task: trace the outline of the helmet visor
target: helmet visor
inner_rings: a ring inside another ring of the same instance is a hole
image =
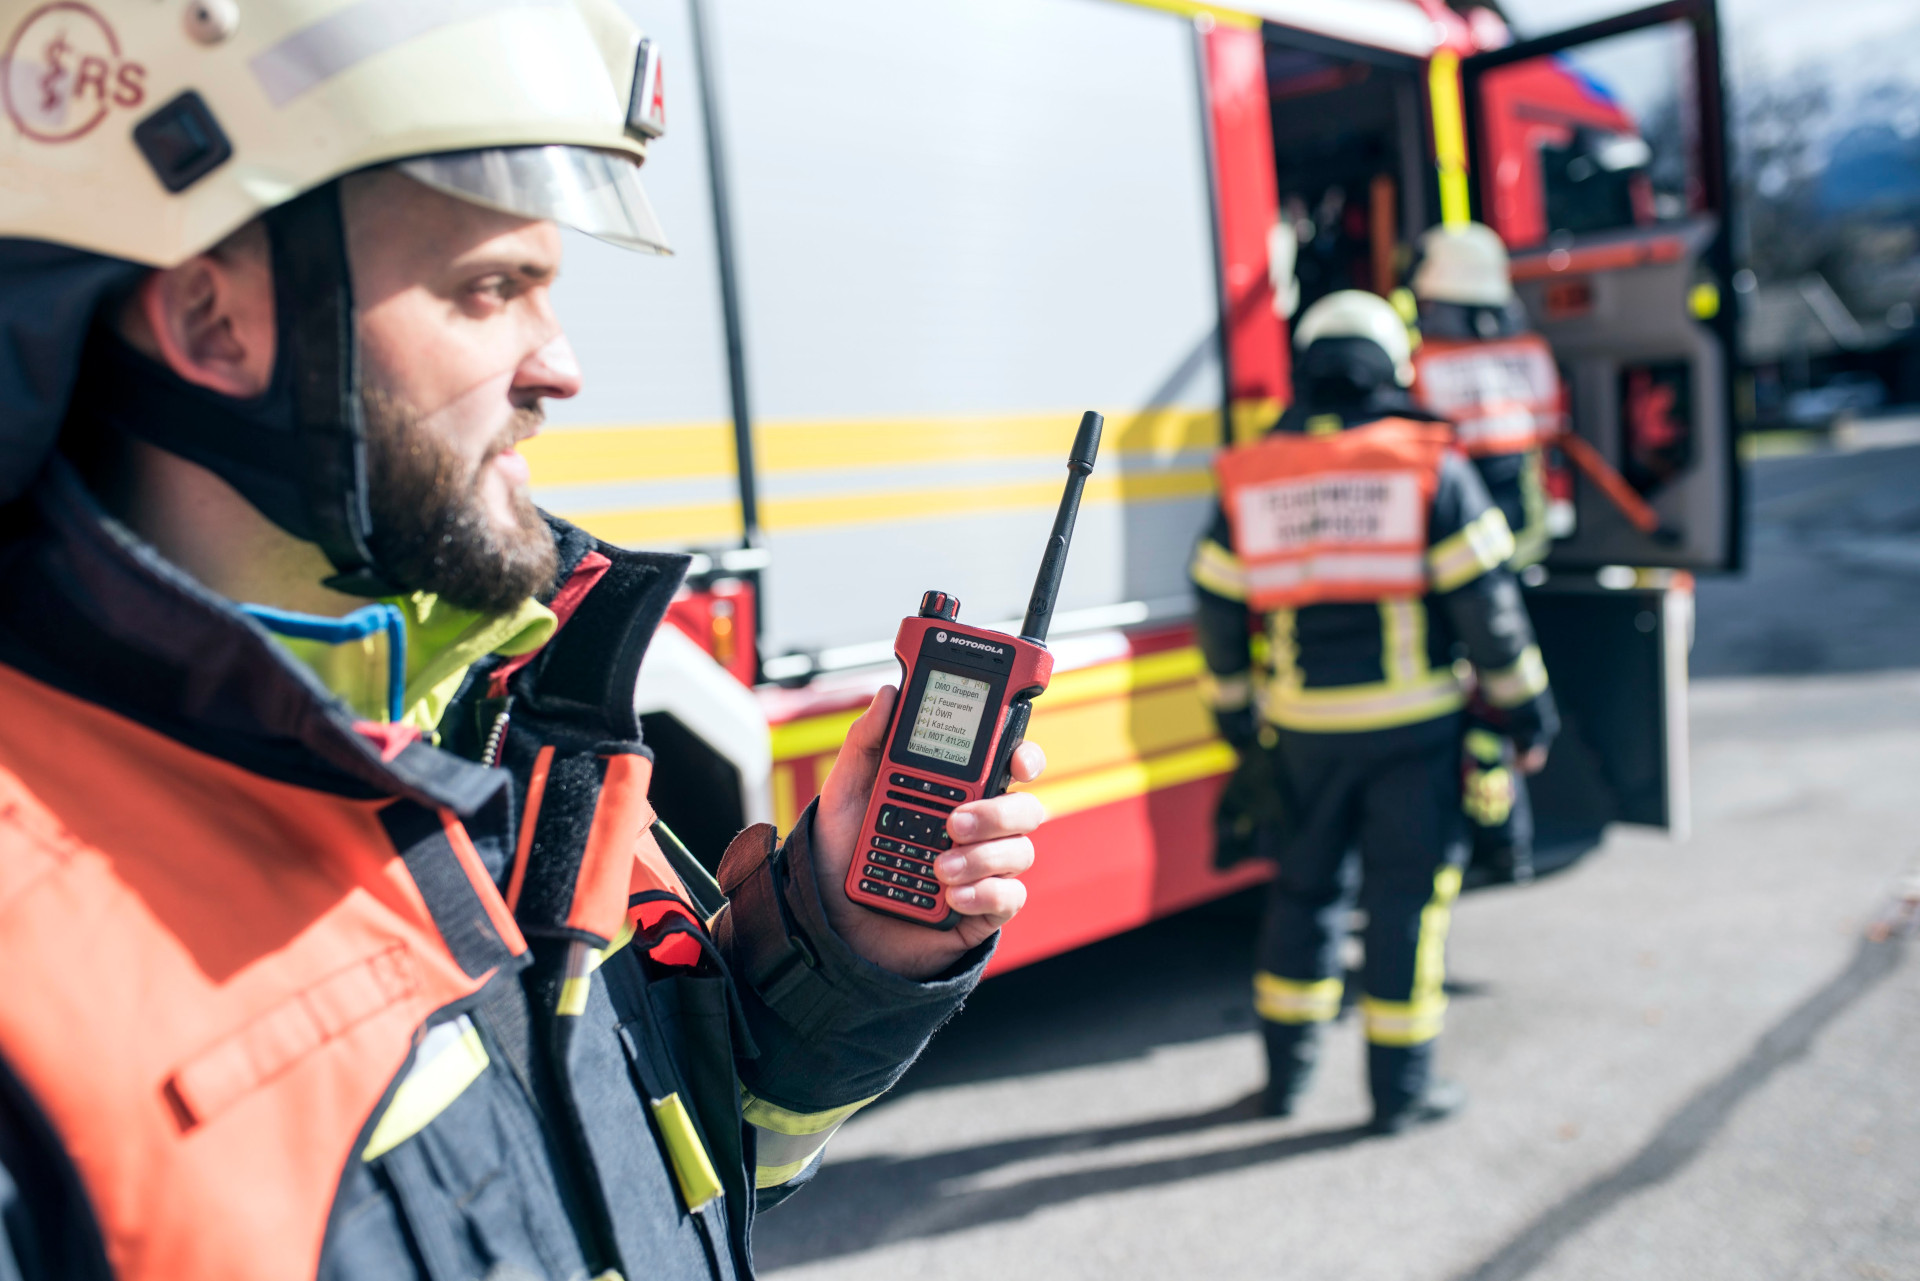
[[[672,253],[638,178],[639,163],[624,154],[577,146],[547,145],[495,148],[437,154],[398,162],[397,169],[427,186],[489,208],[530,219],[551,220],[625,248],[663,255]]]

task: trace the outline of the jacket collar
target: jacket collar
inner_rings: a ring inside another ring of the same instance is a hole
[[[231,603],[199,584],[102,510],[67,462],[55,455],[28,498],[0,511],[0,663],[254,772],[321,790],[364,797],[401,796],[470,816],[501,791],[506,775],[404,734],[360,724],[317,678]],[[685,570],[686,557],[632,552],[607,546],[565,523],[549,518],[562,556],[558,585],[595,549],[611,560],[625,589],[603,603],[591,592],[593,625],[569,640],[564,674],[554,681],[554,710],[591,709],[587,731],[634,729],[608,737],[638,738],[631,693],[640,658]],[[625,722],[618,718],[620,680],[625,680]],[[546,651],[527,670],[553,668]]]

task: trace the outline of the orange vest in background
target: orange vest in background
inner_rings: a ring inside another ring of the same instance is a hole
[[[1262,611],[1326,602],[1363,602],[1425,594],[1428,518],[1442,459],[1452,441],[1447,426],[1390,418],[1321,437],[1274,432],[1256,444],[1230,450],[1215,460],[1222,501],[1246,578],[1249,606]]]
[[[1490,341],[1427,339],[1415,355],[1415,398],[1422,407],[1453,422],[1459,446],[1471,456],[1525,453],[1559,432],[1562,414],[1560,378],[1551,348],[1541,336],[1529,333]]]

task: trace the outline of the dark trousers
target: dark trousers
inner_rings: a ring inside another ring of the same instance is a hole
[[[1362,1009],[1371,1050],[1370,1074],[1377,1111],[1403,1106],[1423,1085],[1444,1010],[1444,948],[1451,907],[1467,852],[1460,769],[1461,718],[1453,715],[1409,727],[1346,734],[1309,734],[1280,730],[1278,746],[1298,808],[1299,825],[1281,855],[1260,936],[1255,983],[1256,1008],[1267,1024],[1277,1071],[1312,1057],[1288,1051],[1318,1025],[1337,1017],[1343,994],[1339,950],[1355,895],[1354,878],[1343,873],[1351,853],[1358,855],[1358,902],[1366,913]]]

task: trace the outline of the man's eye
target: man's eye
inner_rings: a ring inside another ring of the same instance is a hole
[[[490,302],[509,300],[521,291],[520,283],[507,274],[500,274],[486,277],[476,282],[472,287],[470,292],[479,299]]]

